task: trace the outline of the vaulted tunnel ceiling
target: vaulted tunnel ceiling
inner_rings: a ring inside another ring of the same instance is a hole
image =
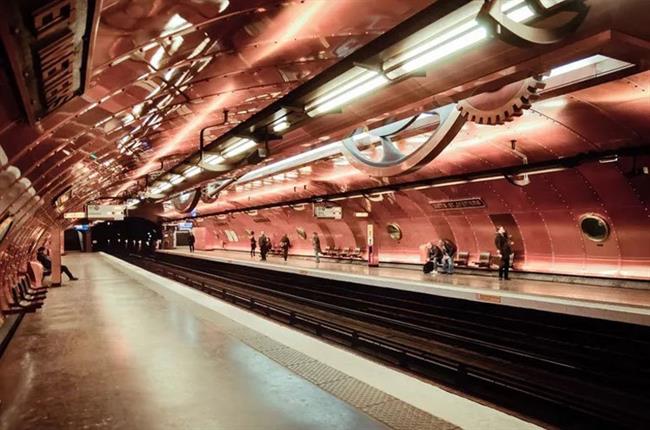
[[[206,142],[217,140],[233,129],[237,130],[268,109],[292,99],[296,90],[320,79],[336,65],[354,67],[353,56],[374,43],[375,54],[391,51],[393,42],[409,38],[407,22],[416,31],[457,9],[483,3],[474,1],[324,0],[285,1],[169,0],[93,1],[95,9],[83,10],[76,1],[75,17],[86,16],[86,70],[79,78],[84,91],[44,114],[25,106],[29,74],[16,75],[23,30],[2,34],[5,50],[2,83],[2,147],[10,165],[15,165],[45,203],[43,216],[52,220],[93,200],[104,197],[139,197],[162,175],[198,153],[200,131],[206,126]],[[565,40],[549,45],[519,45],[492,36],[474,48],[426,69],[426,76],[416,74],[350,103],[343,111],[308,120],[271,143],[269,157],[260,165],[266,165],[346,137],[357,127],[370,127],[454,102],[585,57],[603,54],[634,66],[606,78],[614,83],[566,86],[563,90],[542,97],[551,101],[525,114],[522,119],[498,129],[466,123],[450,149],[439,159],[416,174],[396,179],[371,179],[345,166],[345,177],[359,176],[363,181],[339,184],[340,175],[314,176],[310,193],[326,194],[374,185],[403,182],[520,163],[519,158],[500,144],[516,138],[532,160],[568,157],[579,152],[628,146],[643,146],[648,133],[641,118],[646,117],[648,30],[634,18],[644,9],[643,1],[628,0],[615,7],[603,0],[581,2],[589,11],[583,22]],[[173,192],[198,186],[223,175],[204,172]],[[613,125],[589,137],[591,124],[606,120]],[[240,162],[231,177],[241,176],[257,167]],[[561,26],[563,17],[540,20],[539,27]],[[479,141],[480,155],[462,150]],[[65,195],[57,212],[52,212],[52,200]],[[7,17],[25,12],[4,6]],[[229,208],[227,200],[214,205]]]

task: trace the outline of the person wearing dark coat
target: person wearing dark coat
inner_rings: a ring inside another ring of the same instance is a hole
[[[509,237],[504,227],[499,225],[495,238],[495,246],[500,254],[501,258],[500,260],[499,269],[498,273],[499,279],[509,280],[510,257],[512,253],[511,242]]]
[[[282,252],[282,256],[285,262],[286,260],[287,262],[288,255],[288,251],[290,246],[290,242],[288,237],[287,234],[284,234],[281,239],[280,241],[280,245]]]
[[[258,240],[260,249],[261,260],[266,262],[266,257],[269,250],[270,241],[263,231],[262,231],[260,235]]]
[[[43,277],[51,274],[52,265],[50,257],[47,255],[45,247],[41,247],[37,250],[37,254],[36,258],[43,267]],[[71,281],[79,280],[74,276],[66,265],[61,265],[61,272],[66,274]]]
[[[254,258],[256,254],[257,242],[254,235],[254,232],[251,232],[250,239],[250,255],[253,259]]]
[[[195,244],[195,237],[191,231],[190,231],[188,240],[190,253],[191,252],[194,252],[195,248],[194,246]]]

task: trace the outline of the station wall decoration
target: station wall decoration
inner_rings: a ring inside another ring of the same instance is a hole
[[[370,176],[379,177],[397,176],[413,172],[434,160],[454,139],[467,121],[494,126],[499,126],[520,116],[525,109],[529,109],[534,100],[545,85],[542,75],[536,75],[504,86],[497,90],[474,95],[457,103],[454,103],[370,130],[363,128],[358,129],[349,137],[342,140],[343,153],[351,165]],[[476,19],[488,24],[493,35],[513,44],[549,44],[558,42],[573,33],[584,20],[588,10],[582,0],[567,0],[563,1],[545,0],[527,0],[527,4],[534,9],[542,21],[560,15],[570,15],[569,20],[553,28],[537,27],[516,22],[503,14],[501,0],[486,0]],[[437,125],[426,140],[410,152],[402,152],[392,139],[399,139],[399,134],[422,126],[427,121],[437,121]],[[367,154],[367,149],[371,147],[378,138],[381,149],[380,159],[375,159]]]
[[[193,190],[184,192],[172,198],[171,201],[174,207],[178,212],[185,213],[189,213],[193,211],[196,207],[201,197],[201,192],[198,188]]]
[[[90,47],[90,42],[93,38],[93,24],[99,20],[95,19],[96,0],[21,0],[1,2],[0,10],[11,24],[8,28],[3,28],[1,34],[13,72],[26,115],[30,123],[34,123],[60,107],[75,96],[83,94],[86,86]]]
[[[493,29],[492,34],[495,34],[503,40],[510,43],[519,45],[524,44],[553,44],[559,42],[575,31],[584,20],[589,11],[583,0],[558,1],[554,0],[528,0],[527,4],[535,11],[536,15],[545,18],[561,14],[571,16],[567,21],[553,27],[538,27],[515,21],[505,14],[502,7],[503,0],[486,0],[477,18],[481,22]]]

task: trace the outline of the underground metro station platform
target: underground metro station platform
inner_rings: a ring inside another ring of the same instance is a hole
[[[645,0],[102,0],[27,0],[0,4],[0,429],[518,429],[647,429],[650,425],[650,105],[650,4]]]

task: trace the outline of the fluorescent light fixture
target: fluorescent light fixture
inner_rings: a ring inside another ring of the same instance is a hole
[[[290,123],[287,121],[286,120],[282,120],[273,126],[273,128],[272,128],[274,132],[281,132],[288,129],[290,127]]]
[[[353,78],[307,104],[305,108],[308,115],[312,117],[332,111],[368,93],[389,83],[390,82],[384,75],[372,70],[368,70],[362,69],[363,71]]]
[[[164,191],[168,190],[172,188],[172,184],[168,182],[162,182],[158,187],[160,191]]]
[[[183,182],[186,178],[183,176],[178,174],[174,174],[169,180],[170,183],[174,185],[177,185]]]
[[[618,162],[618,155],[615,154],[613,155],[603,157],[598,160],[600,164],[602,164]]]
[[[165,53],[164,47],[160,46],[156,52],[153,55],[149,61],[149,62],[154,69],[157,70],[160,68],[161,63]]]
[[[596,55],[589,57],[585,58],[575,61],[569,63],[555,68],[551,70],[550,75],[546,79],[562,75],[570,72],[576,70],[601,62],[609,58],[602,55]]]
[[[341,143],[337,141],[299,154],[251,171],[242,176],[236,183],[244,183],[259,178],[277,174],[289,170],[332,156],[341,154],[342,148]],[[282,180],[289,177],[285,175],[284,177],[275,179]]]
[[[215,165],[223,163],[225,161],[224,157],[221,156],[216,154],[209,154],[202,160],[206,163],[211,165]]]
[[[181,16],[178,14],[174,14],[170,19],[165,25],[163,31],[160,35],[162,38],[171,34],[191,27],[191,24]]]
[[[544,77],[547,84],[543,92],[546,92],[568,85],[586,81],[594,78],[603,76],[629,68],[634,67],[634,64],[623,61],[606,56],[599,54],[580,59],[554,68],[550,71],[549,75]]]
[[[250,139],[242,138],[237,141],[224,150],[222,156],[226,158],[232,158],[242,154],[249,151],[257,146],[256,142]]]
[[[186,58],[191,59],[201,54],[211,40],[209,37],[205,37],[202,41],[202,42],[197,45],[192,52],[192,53]]]
[[[477,3],[460,10],[445,20],[445,24],[430,37],[401,53],[385,61],[382,67],[389,79],[396,79],[404,75],[423,68],[452,54],[475,45],[488,38],[488,30],[479,24],[475,18],[478,11]],[[527,5],[516,7],[522,4],[524,0],[513,0],[503,4],[502,9],[509,18],[517,22],[522,22],[534,16],[533,10]],[[426,34],[440,27],[439,23],[434,23],[422,32]]]
[[[198,166],[192,166],[183,172],[183,177],[184,175],[187,179],[188,178],[195,176],[201,172],[203,170]]]

